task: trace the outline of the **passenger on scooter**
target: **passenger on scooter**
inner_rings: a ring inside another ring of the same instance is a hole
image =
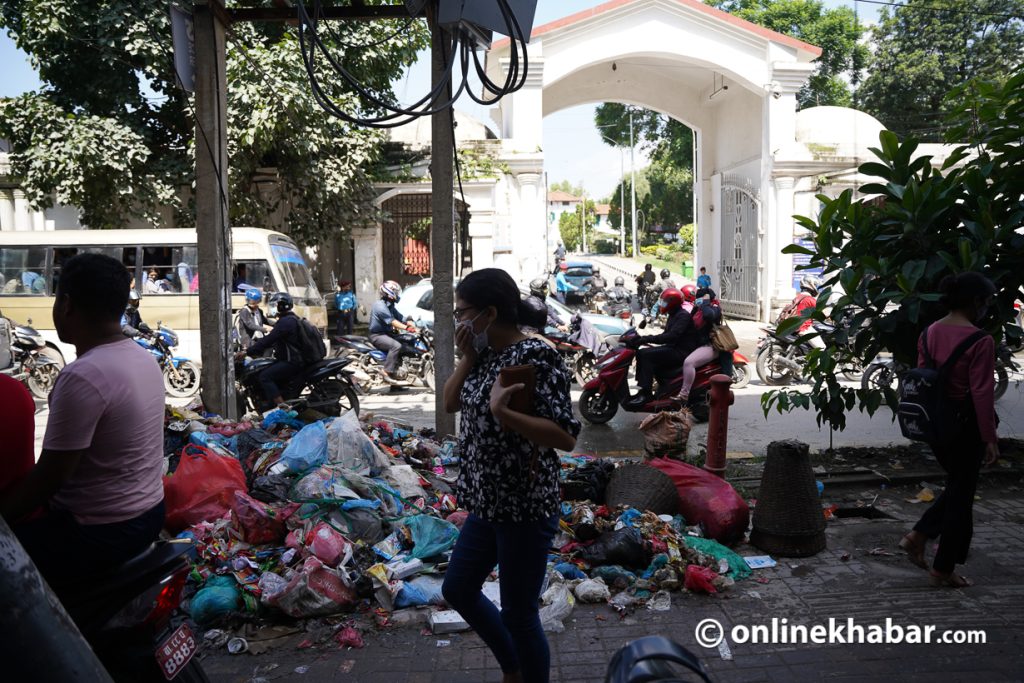
[[[536,298],[543,302],[547,310],[547,326],[555,328],[563,332],[568,332],[567,322],[562,320],[558,310],[552,306],[547,302],[548,296],[548,283],[546,279],[541,276],[532,280],[529,284],[529,288],[531,296]]]
[[[137,292],[133,288],[129,292],[129,300],[120,321],[122,332],[125,336],[134,338],[141,335],[150,335],[152,331],[147,324],[143,322],[139,310],[140,298]]]
[[[286,293],[279,292],[270,296],[269,303],[272,316],[276,315],[277,320],[269,334],[253,342],[247,349],[236,354],[236,359],[240,360],[247,355],[258,359],[266,350],[273,348],[276,361],[260,373],[259,379],[264,399],[272,402],[275,406],[284,404],[283,391],[292,379],[303,371],[305,364],[302,354],[303,342],[301,338],[300,319],[293,312],[294,304],[291,296]]]
[[[638,391],[629,401],[635,405],[643,405],[653,398],[653,382],[656,376],[663,376],[669,370],[676,370],[682,367],[687,355],[698,346],[698,338],[694,329],[691,315],[683,307],[683,295],[678,289],[666,289],[661,295],[658,306],[668,317],[664,332],[658,335],[631,338],[625,343],[632,348],[638,348],[643,345],[659,345],[654,348],[642,349],[636,354]]]
[[[416,330],[397,309],[395,305],[401,293],[401,286],[396,282],[388,280],[379,287],[380,298],[373,306],[371,310],[369,328],[369,340],[378,349],[387,353],[383,366],[384,375],[390,379],[398,367],[402,345],[395,337],[396,333]]]
[[[800,290],[789,305],[780,313],[779,322],[793,316],[800,316],[806,309],[814,309],[817,305],[817,297],[822,283],[816,276],[806,275],[800,279]],[[824,340],[818,335],[809,340],[810,345],[818,349],[825,349]],[[798,335],[805,334],[811,328],[813,321],[808,318],[797,330]]]
[[[716,301],[712,302],[709,298],[701,297],[694,302],[694,306],[691,316],[698,346],[686,358],[683,365],[683,382],[676,399],[685,403],[688,399],[690,390],[695,380],[697,368],[712,362],[719,356],[719,352],[711,343],[710,333],[713,326],[721,321],[721,310]]]
[[[262,293],[260,289],[252,288],[245,292],[246,305],[238,312],[236,330],[241,349],[247,349],[253,341],[257,340],[269,332],[271,328],[260,306],[262,299]]]

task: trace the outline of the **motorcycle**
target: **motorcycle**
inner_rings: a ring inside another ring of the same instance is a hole
[[[358,414],[359,402],[352,376],[353,370],[348,367],[351,363],[350,358],[327,358],[300,370],[282,389],[282,398],[289,402],[301,402],[304,406],[330,416],[338,416],[352,410]],[[236,380],[235,385],[239,414],[250,412],[261,412],[272,407],[271,398],[263,396],[259,375],[277,361],[273,358],[247,358],[236,362]]]
[[[631,300],[626,297],[616,297],[613,293],[608,295],[608,299],[599,312],[612,317],[616,317],[628,321],[632,328],[634,319]]]
[[[12,365],[0,372],[24,383],[34,397],[45,400],[54,386],[57,376],[65,364],[63,356],[57,348],[47,343],[43,337],[30,324],[20,325],[8,320],[11,330]]]
[[[113,679],[119,682],[153,682],[171,680],[181,683],[207,683],[208,679],[198,659],[193,658],[199,648],[199,642],[180,610],[182,593],[191,568],[185,556],[192,548],[190,541],[157,541],[138,556],[102,576],[68,589],[62,604]]]
[[[861,385],[862,389],[890,390],[897,391],[905,374],[912,368],[892,358],[885,358],[876,360],[867,367],[862,378]],[[999,401],[1008,389],[1010,373],[1020,372],[1020,366],[1015,362],[1011,348],[1005,344],[1001,344],[997,347],[994,369],[994,400]]]
[[[797,338],[802,335],[796,329],[780,336],[775,326],[761,328],[765,335],[759,340],[756,353],[756,371],[761,380],[767,385],[776,386],[788,385],[803,380],[805,357],[814,347],[807,341],[797,342]],[[858,362],[838,369],[847,381],[853,381],[862,376],[862,368]],[[814,321],[813,328],[824,335],[833,335],[837,326]]]
[[[160,366],[163,374],[166,393],[171,396],[181,398],[192,396],[200,390],[201,372],[198,362],[179,356],[173,356],[173,350],[179,343],[178,334],[158,321],[156,331],[132,338],[138,345],[152,354]]]
[[[549,328],[543,335],[551,341],[572,373],[577,384],[583,386],[596,376],[597,356],[606,352],[607,346],[603,341],[596,354],[593,348],[583,345],[580,340],[580,336],[583,320],[580,314],[575,314],[570,323],[569,332],[563,332]]]
[[[658,379],[658,388],[651,400],[639,406],[630,402],[628,375],[637,350],[622,345],[600,359],[596,367],[599,374],[586,384],[579,400],[579,410],[583,418],[592,424],[604,424],[613,418],[620,406],[628,412],[652,413],[667,410],[677,410],[682,407],[689,408],[698,422],[708,421],[710,411],[709,399],[711,377],[721,373],[721,366],[717,359],[697,369],[696,375],[685,406],[675,398],[682,387],[683,373],[681,368],[667,380]],[[749,382],[748,359],[738,352],[733,351],[733,387],[744,388]],[[620,338],[624,342],[637,336],[636,329],[630,329]]]
[[[383,387],[420,385],[432,391],[436,388],[433,355],[433,331],[428,327],[421,327],[415,332],[408,332],[395,335],[395,339],[403,345],[399,353],[399,365],[390,379],[384,373],[383,364],[387,354],[375,347],[367,337],[352,335],[332,338],[333,357],[348,357],[352,363],[351,369],[357,386],[364,394]]]

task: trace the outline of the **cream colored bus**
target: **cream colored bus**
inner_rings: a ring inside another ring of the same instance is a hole
[[[199,359],[199,319],[197,251],[195,230],[179,229],[65,230],[37,232],[0,231],[0,313],[16,322],[30,323],[50,341],[58,342],[52,319],[53,296],[62,264],[77,253],[103,253],[122,261],[134,276],[135,286],[141,297],[140,310],[144,321],[154,328],[159,321],[178,332],[181,343],[179,354]],[[296,313],[310,320],[322,331],[326,331],[327,314],[324,300],[316,286],[301,252],[289,237],[280,233],[256,228],[232,228],[232,307],[234,311],[244,306],[244,292],[255,287],[266,293],[281,291],[293,295]],[[61,349],[69,360],[74,357],[74,349],[62,344]]]

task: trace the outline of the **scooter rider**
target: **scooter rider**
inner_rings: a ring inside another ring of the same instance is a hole
[[[624,278],[621,276],[617,276],[614,281],[614,286],[609,292],[609,299],[613,301],[620,302],[631,303],[632,299],[632,294],[624,285]]]
[[[370,342],[378,349],[387,353],[383,366],[384,375],[390,379],[393,373],[397,370],[402,344],[393,337],[395,333],[410,331],[415,331],[415,326],[408,322],[404,316],[399,313],[395,305],[401,293],[401,286],[396,282],[388,280],[379,287],[380,298],[372,307],[370,316],[369,333]]]
[[[544,303],[547,311],[547,326],[556,328],[563,332],[567,332],[569,329],[566,322],[562,320],[558,311],[547,302],[548,295],[548,283],[546,278],[539,277],[532,280],[529,284],[530,295]]]
[[[820,280],[812,275],[804,275],[800,281],[800,290],[789,305],[782,311],[779,317],[780,322],[789,317],[802,315],[804,310],[813,309],[817,306],[817,298],[821,284]],[[825,349],[824,340],[819,336],[815,336],[808,341],[814,348]],[[811,328],[813,321],[808,318],[799,328],[796,334],[801,335],[807,333]]]
[[[120,321],[122,332],[125,336],[130,337],[144,336],[152,334],[152,330],[147,324],[142,321],[141,314],[139,310],[140,300],[139,294],[132,288],[129,292],[129,298],[128,303]]]
[[[638,393],[631,397],[630,404],[643,405],[653,398],[653,383],[655,376],[664,370],[681,368],[688,354],[696,348],[697,340],[691,315],[683,306],[683,294],[675,288],[662,291],[658,306],[668,316],[664,333],[643,337],[635,337],[626,342],[629,347],[638,348],[643,345],[659,345],[654,348],[643,349],[637,352],[637,373]]]
[[[607,282],[600,274],[600,269],[595,266],[592,271],[592,275],[590,279],[591,288],[593,293],[604,291],[607,287]]]
[[[655,291],[659,293],[659,295],[665,291],[671,289],[677,289],[677,288],[674,282],[671,278],[671,273],[667,268],[663,268],[660,272],[660,278],[654,286]]]
[[[652,264],[649,263],[644,265],[644,271],[635,278],[637,285],[637,291],[639,299],[642,303],[647,290],[656,282],[656,277],[654,273]]]
[[[245,293],[246,305],[238,312],[236,330],[241,349],[247,349],[251,343],[265,335],[271,329],[260,306],[262,299],[262,290],[250,287]]]
[[[283,389],[291,379],[303,371],[305,364],[301,353],[302,345],[299,326],[302,321],[293,313],[294,303],[290,295],[279,292],[272,295],[269,300],[271,315],[277,314],[277,321],[267,335],[253,342],[247,349],[236,354],[236,360],[240,360],[246,356],[259,357],[267,350],[273,348],[276,361],[260,373],[259,378],[263,397],[276,405],[284,404]]]

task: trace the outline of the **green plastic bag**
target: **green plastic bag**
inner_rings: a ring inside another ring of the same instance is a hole
[[[689,536],[684,536],[683,539],[688,547],[702,554],[711,556],[718,560],[724,559],[728,563],[733,580],[741,580],[750,576],[751,571],[745,560],[739,555],[715,540]]]
[[[428,515],[417,515],[412,517],[405,518],[402,523],[410,530],[414,546],[411,553],[414,558],[425,559],[439,555],[452,548],[459,534],[458,528],[453,524],[439,518]]]

